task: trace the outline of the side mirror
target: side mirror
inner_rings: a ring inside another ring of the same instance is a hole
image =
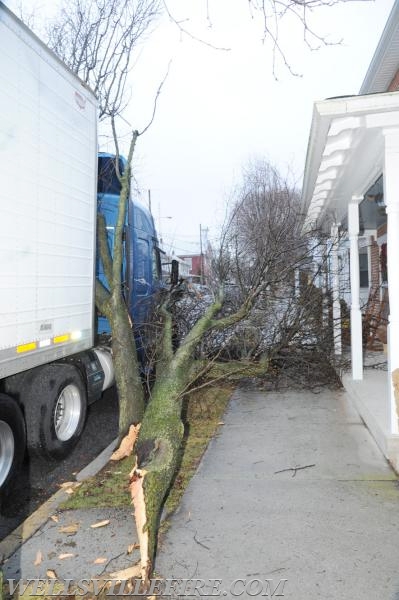
[[[178,283],[179,277],[179,264],[177,260],[173,258],[171,265],[171,285],[175,287]]]

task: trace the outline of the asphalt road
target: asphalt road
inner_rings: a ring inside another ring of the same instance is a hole
[[[76,447],[66,460],[56,463],[51,463],[47,460],[26,458],[23,468],[9,495],[2,503],[0,518],[0,541],[13,530],[30,514],[56,491],[61,483],[74,479],[74,474],[78,472],[88,464],[117,436],[118,426],[118,405],[115,391],[113,387],[104,393],[101,399],[89,407],[86,425],[84,432]]]

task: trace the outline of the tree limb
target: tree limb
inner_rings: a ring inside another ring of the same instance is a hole
[[[106,224],[105,219],[103,214],[97,212],[97,234],[98,248],[102,264],[103,264],[104,272],[109,288],[112,289],[112,274],[113,268],[112,263],[112,259],[109,247],[106,229]]]
[[[109,311],[109,307],[110,293],[98,279],[96,279],[95,286],[95,299],[97,308],[103,313],[105,314]]]

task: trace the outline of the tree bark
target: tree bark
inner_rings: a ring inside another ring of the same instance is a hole
[[[141,422],[144,414],[144,394],[140,374],[140,369],[133,332],[130,323],[126,306],[120,295],[116,294],[110,300],[111,311],[106,315],[111,324],[112,336],[112,352],[115,371],[115,378],[117,386],[119,399],[119,438],[126,434],[131,424],[137,424]]]
[[[140,365],[138,360],[134,336],[128,312],[122,292],[122,283],[121,278],[123,258],[123,245],[122,241],[129,195],[131,164],[136,142],[139,135],[138,131],[133,132],[129,150],[127,166],[123,175],[119,171],[119,149],[117,144],[114,117],[111,121],[117,152],[115,163],[116,174],[121,184],[117,221],[115,227],[112,254],[109,247],[104,216],[99,214],[97,219],[98,247],[106,278],[109,289],[97,280],[96,285],[96,305],[105,315],[110,323],[112,334],[112,352],[119,403],[119,440],[127,433],[131,424],[137,424],[141,422],[144,412],[144,393],[140,373]]]
[[[178,465],[180,449],[184,433],[184,428],[181,418],[181,406],[180,391],[184,383],[176,376],[172,374],[169,379],[158,385],[148,406],[141,427],[135,449],[136,457],[136,464],[132,471],[130,489],[134,505],[136,526],[140,544],[141,566],[141,574],[144,585],[148,585],[153,568],[161,510]]]

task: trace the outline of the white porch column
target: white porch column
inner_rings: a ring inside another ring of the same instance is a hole
[[[350,245],[350,276],[351,298],[351,346],[352,378],[355,380],[363,380],[363,357],[362,334],[362,320],[360,306],[360,283],[359,260],[358,238],[359,232],[359,199],[352,198],[352,202],[348,204],[348,225]]]
[[[385,131],[384,197],[387,215],[387,261],[389,306],[388,343],[388,369],[390,401],[391,433],[398,433],[398,407],[395,399],[392,381],[392,372],[399,368],[399,273],[398,269],[399,257],[399,130]]]
[[[331,253],[332,283],[333,318],[334,352],[338,356],[342,354],[342,340],[341,317],[340,292],[339,264],[338,253],[338,244],[339,240],[338,231],[338,225],[334,224],[331,228],[331,238],[332,244]]]

